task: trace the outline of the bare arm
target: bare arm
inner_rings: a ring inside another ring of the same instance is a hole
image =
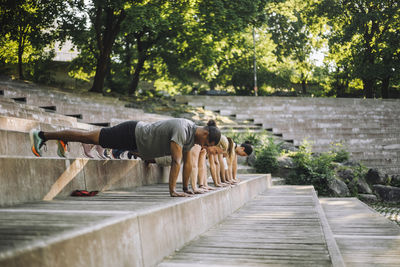
[[[173,197],[179,197],[186,196],[188,195],[184,193],[180,193],[176,192],[176,184],[180,169],[180,165],[182,160],[182,148],[176,143],[172,141],[171,141],[170,145],[172,161],[171,166],[169,178],[169,187],[170,195]]]
[[[184,159],[183,174],[183,178],[182,176],[183,182],[183,191],[186,193],[193,194],[193,192],[188,189],[189,180],[192,172],[192,156],[189,150],[188,152],[184,152]]]
[[[232,176],[235,181],[237,179],[236,175],[237,177],[237,157],[236,153],[235,153],[232,165]]]
[[[209,155],[209,160],[211,175],[214,182],[215,187],[216,186],[220,186],[220,184],[218,180],[217,173],[216,164],[215,166],[215,161],[214,156],[216,155],[210,154]]]
[[[225,170],[223,159],[223,155],[222,154],[218,154],[218,160],[220,168],[220,177],[222,182],[226,183]]]

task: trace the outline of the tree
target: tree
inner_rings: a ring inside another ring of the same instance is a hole
[[[381,1],[377,0],[347,1],[331,0],[322,0],[318,6],[317,10],[323,15],[329,18],[330,32],[330,45],[337,44],[349,47],[350,54],[348,62],[352,65],[352,75],[363,80],[364,96],[370,98],[376,96],[376,91],[377,80],[382,80],[383,95],[387,96],[387,89],[394,72],[398,72],[399,50],[395,47],[398,47],[399,34],[399,6],[398,1],[392,0]]]
[[[126,17],[126,10],[127,1],[93,0],[93,6],[89,11],[89,15],[96,38],[97,49],[96,62],[96,71],[92,87],[89,91],[101,93],[103,91],[104,81],[108,69],[113,46],[116,38],[120,30],[121,23]]]
[[[57,18],[63,14],[67,17],[71,15],[65,7],[65,1],[59,0],[46,1],[36,0],[8,0],[1,2],[0,11],[1,9],[1,33],[3,36],[5,42],[15,42],[17,46],[17,52],[18,74],[20,79],[24,79],[23,62],[24,54],[29,46],[32,50],[41,51],[59,37]],[[81,1],[75,1],[78,3]]]
[[[309,17],[308,19],[309,14],[308,10],[312,1],[287,0],[289,1],[274,0],[269,3],[266,9],[268,13],[267,16],[268,32],[272,33],[272,38],[276,45],[276,55],[281,62],[285,61],[288,62],[292,61],[293,66],[299,74],[299,78],[301,85],[303,94],[307,93],[306,83],[311,77],[314,66],[310,60],[310,56],[313,50],[319,48],[324,40],[316,38],[316,36],[320,30],[319,26],[321,22],[314,17],[312,21]]]

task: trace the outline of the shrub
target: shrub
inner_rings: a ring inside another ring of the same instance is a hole
[[[278,164],[279,148],[277,144],[275,144],[273,138],[269,138],[268,140],[268,144],[259,149],[256,150],[256,158],[255,167],[257,172],[260,173],[271,173],[277,170],[279,166]]]
[[[348,151],[344,148],[342,144],[339,143],[337,144],[332,145],[330,152],[335,155],[334,156],[333,161],[341,163],[349,160],[349,155],[350,155]]]
[[[290,156],[294,159],[295,167],[294,171],[289,175],[287,182],[288,184],[301,185],[313,185],[316,190],[322,195],[329,195],[331,192],[328,185],[334,178],[335,173],[332,165],[334,154],[330,153],[323,153],[314,157],[311,152],[311,145],[305,142],[300,148],[297,152],[291,154]]]

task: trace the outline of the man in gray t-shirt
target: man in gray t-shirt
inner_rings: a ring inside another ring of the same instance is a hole
[[[161,121],[153,123],[138,122],[135,131],[136,142],[139,154],[144,159],[152,159],[168,155],[171,155],[171,151],[170,142],[173,141],[181,147],[184,152],[188,151],[195,145],[195,134],[197,127],[193,122],[185,119],[173,119],[169,120]]]
[[[196,144],[203,146],[213,146],[219,143],[221,134],[218,128],[214,126],[199,127],[189,120],[183,119],[172,119],[153,123],[149,123],[133,121],[128,121],[112,127],[103,128],[99,130],[89,131],[66,130],[54,132],[45,132],[34,130],[30,130],[30,137],[32,145],[32,152],[39,158],[42,154],[41,148],[47,140],[58,140],[61,145],[58,146],[58,155],[65,156],[65,144],[68,142],[79,142],[87,144],[91,144],[100,145],[105,148],[109,148],[136,151],[143,159],[150,159],[167,155],[171,155],[172,160],[169,181],[170,196],[188,196],[188,193],[193,193],[188,188],[189,177],[192,170],[189,150]],[[176,183],[180,169],[182,159],[184,163],[183,172],[183,193],[176,192]]]

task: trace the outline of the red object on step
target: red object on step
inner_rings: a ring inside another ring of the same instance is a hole
[[[71,193],[71,196],[78,196],[85,197],[94,196],[98,194],[100,192],[98,191],[89,191],[91,192],[84,190],[76,190]]]

